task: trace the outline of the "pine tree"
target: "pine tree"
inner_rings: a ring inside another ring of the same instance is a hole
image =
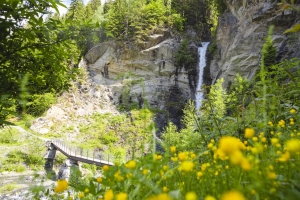
[[[101,4],[100,0],[90,0],[86,6],[85,10],[85,14],[88,19],[93,19],[93,17],[97,11],[100,6],[101,6]]]
[[[86,18],[84,10],[85,10],[84,8],[84,4],[82,0],[72,0],[70,4],[70,6],[67,14],[67,18],[71,20],[82,20]]]

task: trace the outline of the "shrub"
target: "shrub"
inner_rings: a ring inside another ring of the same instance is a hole
[[[43,114],[50,106],[56,102],[55,94],[51,93],[46,93],[44,94],[35,94],[32,96],[31,97],[31,101],[30,101],[26,104],[27,112],[27,113],[32,115],[35,116],[39,116]]]

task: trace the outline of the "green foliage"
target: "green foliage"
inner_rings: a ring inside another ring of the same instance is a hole
[[[7,184],[3,185],[5,186],[0,187],[0,193],[4,193],[13,191],[14,190],[19,188],[16,183],[11,183]]]
[[[55,94],[51,93],[45,93],[43,94],[36,94],[31,96],[31,99],[26,105],[27,110],[26,110],[28,114],[30,114],[34,116],[39,116],[43,114],[46,110],[50,108],[50,106],[56,102],[56,99]]]
[[[266,50],[264,58],[264,64],[268,69],[269,71],[270,69],[268,67],[275,64],[276,62],[276,56],[277,50],[275,46],[273,44],[272,38],[270,37],[269,36],[266,40],[265,44],[266,46]]]
[[[236,76],[234,80],[229,89],[227,98],[226,103],[227,101],[227,108],[231,113],[232,111],[231,115],[235,115],[239,112],[238,109],[244,109],[245,106],[249,104],[249,98],[246,93],[249,92],[250,83],[249,81],[238,74],[236,74]]]
[[[212,115],[215,117],[220,119],[221,118],[225,116],[227,107],[226,108],[226,104],[227,94],[225,90],[224,90],[222,85],[224,81],[224,79],[220,78],[222,79],[218,79],[215,84],[210,87],[210,91],[203,103],[203,107],[201,108],[201,112],[205,115],[207,116]]]
[[[65,155],[59,152],[57,152],[55,158],[55,166],[58,167],[62,165],[67,158]]]
[[[129,41],[133,41],[137,44],[143,44],[144,40],[150,30],[152,30],[158,26],[162,25],[166,22],[167,18],[167,14],[171,9],[161,0],[152,1],[142,0],[116,0],[105,4],[106,21],[103,24],[107,32],[107,35],[114,38]],[[174,18],[168,17],[173,20],[172,24],[178,23],[175,26],[179,26],[180,21],[178,16],[174,15]]]
[[[27,145],[26,144],[25,151],[24,160],[25,164],[29,166],[34,169],[41,169],[43,166],[45,162],[44,157],[43,159],[43,154],[45,150],[45,147],[42,145],[40,145],[41,141],[37,139],[31,139]]]
[[[108,149],[104,151],[106,155],[107,154],[113,155],[113,160],[119,161],[124,160],[126,155],[132,155],[134,151],[138,155],[143,154],[146,148],[146,144],[151,144],[150,137],[151,139],[151,135],[149,127],[153,113],[147,109],[141,109],[139,110],[131,110],[129,115],[123,114],[119,115],[103,114],[97,114],[93,115],[91,119],[89,124],[80,127],[80,134],[77,139],[79,143],[78,146],[84,149],[101,149]]]
[[[28,91],[32,95],[53,92],[60,92],[68,88],[70,79],[74,75],[70,67],[79,54],[79,50],[74,46],[69,38],[74,37],[75,30],[69,31],[65,23],[60,20],[51,17],[45,20],[44,15],[49,13],[51,7],[58,11],[58,6],[62,4],[54,0],[39,0],[34,2],[26,0],[24,1],[5,1],[0,3],[1,26],[0,35],[0,74],[1,78],[0,83],[1,102],[0,103],[1,119],[0,124],[5,123],[6,116],[12,113],[7,112],[11,106],[2,100],[7,99],[11,102],[19,104],[18,111],[21,111],[25,101],[30,97]]]
[[[17,143],[20,136],[20,135],[19,131],[13,128],[3,128],[5,129],[0,129],[0,144],[15,144]]]
[[[175,63],[174,63],[176,67],[180,70],[183,68],[187,71],[193,70],[192,69],[194,65],[195,65],[197,61],[197,57],[196,53],[189,48],[188,44],[188,40],[186,39],[184,39],[180,45],[180,46],[178,50],[175,55]]]
[[[96,174],[97,170],[97,166],[96,165],[83,163],[81,167],[87,169],[94,174]]]
[[[13,150],[8,153],[6,158],[4,160],[0,165],[0,171],[9,171],[22,172],[26,170],[26,168],[23,164],[24,160],[24,157],[27,155],[22,152],[23,151],[17,150]]]
[[[196,126],[195,119],[196,115],[193,101],[189,101],[183,110],[184,114],[182,121],[183,126],[184,126],[181,130],[177,130],[176,126],[171,123],[169,123],[162,135],[163,141],[164,141],[163,145],[166,150],[168,150],[170,146],[176,146],[179,151],[183,151],[192,150],[196,152],[197,152],[201,149],[202,149],[203,138],[200,132],[196,130]]]

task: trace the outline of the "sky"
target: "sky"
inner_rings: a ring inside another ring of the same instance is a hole
[[[67,9],[62,7],[59,7],[60,15],[62,15],[66,13],[67,11]],[[62,0],[62,4],[63,3],[68,7],[71,1],[72,0]],[[86,5],[87,4],[89,0],[83,0],[84,4]],[[101,0],[101,5],[103,5],[105,1],[106,0]]]

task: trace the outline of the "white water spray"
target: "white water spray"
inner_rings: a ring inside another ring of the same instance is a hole
[[[204,99],[204,95],[202,91],[203,75],[204,69],[206,66],[206,53],[209,43],[210,42],[202,42],[202,47],[199,47],[198,50],[199,61],[198,65],[199,69],[199,75],[197,87],[195,95],[195,105],[196,111],[198,111],[202,104],[202,100]]]

